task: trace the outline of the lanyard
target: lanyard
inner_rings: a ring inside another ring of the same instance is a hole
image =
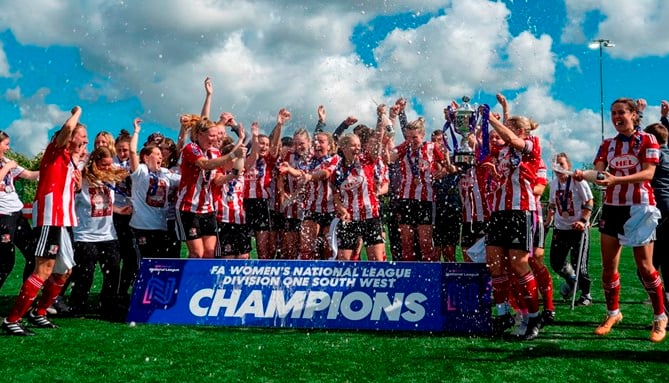
[[[571,184],[572,177],[570,176],[569,176],[566,183],[564,192],[560,195],[558,197],[561,206],[562,212],[568,212],[568,204],[569,196],[568,196]],[[559,180],[558,183],[558,191],[561,192]]]

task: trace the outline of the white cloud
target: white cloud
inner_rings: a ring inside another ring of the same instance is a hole
[[[17,88],[7,89],[5,92],[5,99],[10,102],[17,103],[21,98],[21,91],[20,87],[15,87]]]
[[[585,45],[588,39],[603,38],[612,40],[620,48],[607,51],[611,56],[626,59],[649,56],[663,56],[669,54],[669,40],[662,37],[666,35],[666,28],[669,23],[669,2],[662,0],[640,0],[632,2],[625,0],[566,0],[568,23],[563,30],[562,41]],[[600,13],[601,19],[597,26],[596,36],[586,36],[583,29],[587,15],[593,13]]]
[[[553,40],[547,35],[536,36],[528,32],[511,35],[508,23],[510,12],[502,2],[481,0],[442,1],[382,1],[362,0],[353,2],[311,1],[177,1],[110,2],[99,0],[75,3],[40,0],[17,3],[0,0],[6,14],[0,17],[0,28],[9,28],[22,44],[79,46],[83,64],[96,78],[89,84],[79,88],[79,96],[92,102],[103,96],[112,101],[135,95],[141,99],[146,119],[176,128],[178,113],[199,113],[204,93],[202,82],[205,76],[212,77],[215,87],[212,108],[214,117],[223,111],[231,111],[247,125],[254,120],[260,121],[265,132],[272,128],[277,109],[286,106],[294,113],[286,132],[298,126],[313,127],[318,104],[324,104],[328,112],[328,123],[332,128],[348,115],[355,114],[363,123],[374,124],[375,101],[388,103],[400,96],[418,98],[433,129],[443,124],[442,108],[452,100],[479,92],[495,93],[501,90],[521,91],[516,108],[541,122],[540,136],[547,138],[546,147],[580,148],[587,157],[596,151],[584,143],[599,141],[599,118],[596,112],[575,110],[551,97],[549,89],[553,83],[558,59],[552,51]],[[378,67],[370,67],[361,62],[350,41],[354,28],[380,15],[403,13],[436,15],[424,24],[410,29],[399,25],[380,43],[374,52]],[[31,125],[32,133],[43,132],[64,121],[63,115],[37,123],[33,114],[23,114],[17,124]],[[582,7],[570,2],[569,11],[577,18],[594,8],[595,2],[584,1]],[[578,67],[578,60],[568,56],[561,62],[568,67]],[[28,104],[45,103],[34,96],[24,102]],[[415,118],[416,112],[409,109],[409,118]]]
[[[581,72],[580,61],[576,56],[572,55],[566,55],[561,61],[561,62],[566,68],[570,69],[574,69],[578,71],[579,72]]]
[[[523,115],[529,117],[538,122],[541,126],[533,133],[541,138],[542,150],[544,160],[548,161],[559,152],[566,152],[574,162],[591,163],[601,142],[601,121],[599,113],[589,110],[578,111],[567,105],[553,98],[546,87],[530,87],[524,92],[519,94],[515,99],[509,100],[512,115]],[[605,137],[613,135],[609,122],[605,120]]]
[[[56,105],[50,104],[45,104],[45,98],[49,94],[49,90],[45,88],[41,88],[33,95],[27,98],[21,97],[20,88],[6,91],[5,98],[18,104],[21,117],[14,121],[7,127],[6,131],[12,139],[12,146],[13,150],[24,153],[28,155],[33,155],[43,150],[46,146],[49,140],[48,131],[63,124],[70,115],[68,111],[60,110]]]
[[[10,71],[9,66],[2,41],[0,41],[0,78],[5,77],[10,77]]]

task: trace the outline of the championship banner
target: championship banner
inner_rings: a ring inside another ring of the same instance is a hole
[[[194,325],[353,329],[380,330],[441,331],[463,333],[490,333],[491,281],[485,264],[459,263],[301,261],[165,259],[146,259],[142,262],[134,290],[127,322]]]

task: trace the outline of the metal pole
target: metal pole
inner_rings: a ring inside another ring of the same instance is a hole
[[[604,103],[603,96],[604,92],[603,87],[603,41],[599,41],[599,58],[600,80],[600,108],[601,130],[601,141],[604,142]]]

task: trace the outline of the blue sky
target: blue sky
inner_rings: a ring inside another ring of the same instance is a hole
[[[350,114],[369,124],[374,123],[374,101],[391,103],[400,95],[411,100],[409,117],[425,116],[433,130],[443,125],[442,107],[469,94],[475,102],[495,104],[494,93],[503,92],[512,103],[513,113],[530,116],[539,122],[545,160],[559,151],[567,151],[578,161],[590,162],[600,139],[599,52],[586,46],[594,38],[610,38],[617,46],[603,50],[605,112],[616,97],[646,98],[650,106],[644,122],[656,122],[666,83],[664,71],[669,67],[669,43],[658,37],[669,21],[669,4],[659,0],[640,0],[632,6],[623,1],[496,1],[474,0],[446,1],[375,1],[342,2],[310,1],[156,1],[112,3],[96,0],[80,4],[40,0],[18,5],[0,0],[7,12],[0,19],[0,128],[11,134],[13,149],[32,154],[44,148],[50,133],[62,124],[72,106],[81,104],[90,136],[103,129],[116,134],[122,128],[130,129],[133,117],[140,116],[146,121],[142,136],[158,130],[175,137],[179,113],[199,113],[204,94],[201,81],[211,75],[215,88],[212,116],[228,110],[247,126],[257,120],[268,133],[279,108],[287,106],[294,116],[285,133],[301,126],[314,126],[318,104],[325,105],[332,128]],[[606,136],[614,134],[605,113]]]

